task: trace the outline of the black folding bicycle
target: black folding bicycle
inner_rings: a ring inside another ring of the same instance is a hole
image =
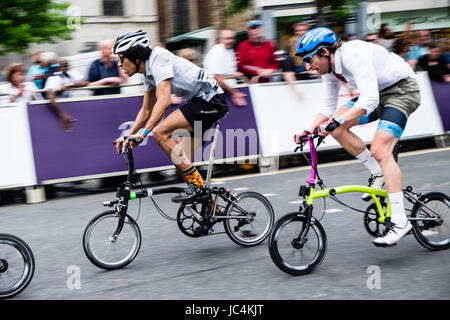
[[[190,237],[198,237],[216,234],[213,228],[216,223],[222,222],[225,232],[232,241],[243,246],[252,246],[260,244],[268,237],[274,222],[274,211],[269,201],[262,195],[256,192],[246,192],[235,194],[223,187],[210,187],[210,182],[214,157],[214,152],[219,125],[218,121],[215,125],[215,134],[212,144],[205,187],[200,189],[190,185],[188,190],[182,187],[175,187],[145,188],[135,169],[132,150],[127,146],[125,153],[127,158],[128,168],[128,175],[125,183],[119,187],[116,193],[117,200],[105,202],[104,205],[112,208],[94,217],[88,224],[83,235],[83,246],[85,254],[92,263],[102,269],[110,270],[122,268],[134,260],[139,251],[142,239],[140,230],[136,221],[128,212],[130,200],[150,197],[157,210],[163,217],[176,222],[182,233]],[[181,203],[175,219],[171,217],[162,211],[153,198],[154,195],[170,193],[178,194],[187,191],[196,195],[188,201]],[[127,138],[131,141],[140,142],[139,138]],[[137,192],[132,190],[136,187],[140,188]]]
[[[34,256],[32,251],[25,241],[12,234],[0,233],[0,299],[13,297],[23,291],[29,284],[32,280],[35,268],[35,263]]]

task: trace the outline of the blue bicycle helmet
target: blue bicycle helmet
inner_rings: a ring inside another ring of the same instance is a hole
[[[319,27],[310,30],[302,36],[298,43],[296,55],[302,56],[308,53],[313,51],[320,46],[325,47],[333,45],[337,42],[337,38],[334,32],[330,29],[326,27]]]

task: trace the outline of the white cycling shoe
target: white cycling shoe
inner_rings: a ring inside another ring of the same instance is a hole
[[[369,187],[377,189],[383,189],[384,185],[384,179],[383,175],[379,176],[371,175],[371,176],[369,179]],[[369,193],[363,193],[361,197],[363,201],[368,201],[373,198],[371,196]]]
[[[409,220],[404,228],[400,228],[394,223],[389,223],[391,224],[387,227],[386,232],[383,236],[377,238],[373,241],[374,245],[380,247],[395,246],[399,240],[403,238],[412,228],[412,226]]]

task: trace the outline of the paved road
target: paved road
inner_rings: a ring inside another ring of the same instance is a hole
[[[224,234],[194,239],[184,236],[178,229],[176,223],[168,221],[156,213],[150,200],[143,200],[141,214],[138,221],[143,237],[142,247],[137,258],[125,269],[107,272],[94,267],[84,255],[81,243],[82,232],[90,219],[104,209],[101,202],[114,199],[113,192],[60,198],[34,205],[18,204],[0,207],[2,231],[15,234],[26,240],[34,251],[36,262],[36,272],[31,284],[17,299],[243,299],[283,299],[450,299],[450,251],[432,252],[421,246],[413,236],[408,236],[394,248],[376,248],[362,225],[362,214],[351,211],[328,199],[326,208],[336,212],[326,214],[322,221],[328,237],[328,252],[321,266],[311,274],[300,277],[289,276],[277,269],[270,259],[266,242],[258,247],[244,248],[235,244]],[[288,212],[296,210],[298,186],[308,177],[309,171],[296,168],[279,171],[273,174],[258,174],[213,180],[218,184],[224,184],[235,190],[253,190],[266,195],[275,209],[277,218]],[[412,185],[419,191],[441,190],[450,194],[450,149],[434,149],[424,153],[402,154],[400,160],[403,171],[405,185]],[[367,173],[360,163],[349,161],[323,165],[320,172],[327,185],[366,184]],[[380,289],[369,289],[367,284],[372,266],[377,266],[380,271]],[[169,201],[169,196],[162,195],[155,198],[163,209],[175,216],[176,206]],[[341,199],[362,209],[367,206],[357,194],[340,195]],[[80,288],[73,288],[73,273],[79,269]],[[316,209],[321,207],[320,201]]]

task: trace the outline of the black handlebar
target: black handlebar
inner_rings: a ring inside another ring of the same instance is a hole
[[[294,151],[295,152],[297,152],[298,149],[303,150],[303,144],[308,141],[308,136],[312,135],[312,138],[313,140],[317,138],[319,138],[317,143],[316,148],[322,143],[325,138],[325,137],[319,135],[319,129],[320,128],[316,127],[313,132],[312,134],[310,132],[306,131],[307,134],[304,135],[299,138],[300,143],[299,147],[298,145]]]
[[[126,140],[138,143],[142,142],[143,139],[140,137],[131,137],[123,136],[124,140]],[[114,140],[113,143],[113,145],[116,145],[116,140]],[[129,144],[127,144],[127,149],[129,148]],[[120,147],[122,147],[122,143],[121,142]]]

